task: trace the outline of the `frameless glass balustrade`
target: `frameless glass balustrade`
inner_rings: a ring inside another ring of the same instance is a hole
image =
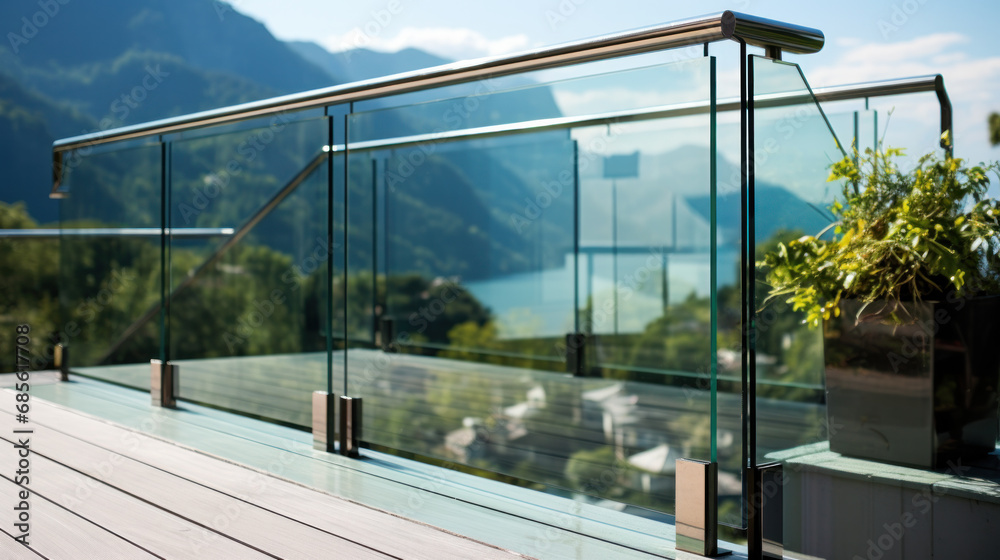
[[[677,504],[676,460],[686,458],[717,464],[717,520],[737,542],[747,536],[746,470],[785,450],[827,438],[821,336],[786,305],[762,306],[767,289],[753,263],[775,243],[824,230],[840,186],[826,181],[829,166],[854,147],[876,147],[885,112],[853,106],[826,116],[796,65],[756,55],[747,58],[754,112],[742,112],[739,100],[716,101],[717,65],[706,46],[662,65],[623,56],[696,43],[641,31],[598,41],[601,54],[550,50],[513,61],[480,62],[370,84],[371,96],[347,86],[218,111],[118,133],[122,139],[92,148],[72,140],[60,145],[60,324],[80,326],[68,335],[73,371],[148,390],[151,358],[180,366],[179,398],[305,429],[314,425],[312,394],[318,390],[362,400],[360,445],[666,522],[661,536],[670,537]],[[796,27],[761,37],[758,19],[734,14],[730,33],[758,46],[814,53],[823,42],[814,30]],[[730,38],[712,18],[675,24],[678,30],[714,41]],[[620,57],[625,70],[587,64],[603,57]],[[574,78],[554,79],[545,73],[552,67],[573,68]],[[856,88],[823,93],[840,103]],[[748,324],[751,293],[756,322]]]

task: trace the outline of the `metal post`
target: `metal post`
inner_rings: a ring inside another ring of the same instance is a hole
[[[390,353],[397,353],[397,348],[394,343],[395,339],[395,322],[393,318],[383,316],[380,321],[380,326],[381,348],[383,352]]]
[[[336,428],[334,411],[336,404],[336,395],[323,391],[315,391],[312,395],[312,422],[313,444],[314,449],[329,452],[335,452],[335,439]]]
[[[582,377],[586,376],[586,350],[587,334],[578,332],[576,333],[569,333],[565,336],[566,354],[566,371],[576,377]]]
[[[761,550],[763,558],[771,560],[781,560],[783,556],[783,473],[781,464],[776,462],[758,466],[757,494],[760,498],[759,513],[762,543]]]
[[[152,405],[157,407],[170,408],[176,408],[176,398],[178,393],[179,367],[175,364],[157,359],[151,359],[151,391]]]
[[[340,454],[349,457],[355,458],[360,456],[359,452],[362,428],[362,399],[344,396],[340,397],[340,428],[339,432]]]
[[[675,475],[676,485],[676,548],[680,551],[684,551],[704,556],[714,556],[719,555],[717,535],[717,481],[718,463],[689,459],[678,459],[676,463]]]
[[[59,371],[59,381],[68,381],[69,368],[68,361],[69,352],[68,350],[68,346],[62,343],[57,343],[54,348],[54,365]]]

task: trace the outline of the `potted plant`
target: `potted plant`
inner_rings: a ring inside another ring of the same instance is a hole
[[[903,151],[896,149],[865,150],[833,164],[830,180],[844,180],[843,196],[829,208],[837,220],[822,232],[780,245],[756,265],[765,269],[771,291],[767,301],[782,297],[814,327],[823,326],[830,449],[842,454],[913,466],[934,467],[950,459],[991,452],[996,448],[998,387],[1000,377],[1000,202],[986,197],[990,171],[1000,173],[998,164],[966,167],[962,159],[924,155],[910,172],[901,170],[896,163]]]

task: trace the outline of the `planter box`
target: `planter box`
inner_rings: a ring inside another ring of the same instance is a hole
[[[854,323],[862,303],[849,300],[841,301],[841,316],[824,323],[824,343],[830,449],[843,455],[926,468],[946,465],[947,461],[994,452],[998,433],[998,386],[1000,375],[1000,297],[983,297],[967,300],[902,304],[895,314],[903,319],[894,324],[884,314],[871,316],[886,307],[878,301],[868,306],[860,323]]]

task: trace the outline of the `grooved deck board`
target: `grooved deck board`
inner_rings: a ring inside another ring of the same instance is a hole
[[[163,456],[177,457],[177,441],[202,457],[234,463],[278,476],[298,490],[319,488],[328,500],[331,494],[366,504],[372,512],[406,522],[417,520],[416,525],[462,542],[444,547],[437,543],[429,550],[417,543],[402,553],[404,558],[486,558],[506,552],[471,539],[479,539],[530,557],[587,560],[630,560],[634,558],[673,557],[673,525],[504,484],[367,450],[362,461],[312,450],[309,433],[187,403],[177,410],[150,408],[148,394],[78,377],[75,382],[40,387],[35,398],[53,401],[51,406],[38,399],[31,421],[55,426],[58,431],[105,434],[103,426],[113,422],[135,436],[149,437],[150,445],[126,450],[134,458],[152,462]],[[384,523],[365,531],[380,544],[391,543],[397,533],[410,531],[404,524],[399,531]],[[297,515],[298,501],[283,497],[275,503],[260,504],[284,514]],[[113,437],[92,441],[106,447],[122,444]],[[314,524],[323,526],[321,507]],[[50,416],[45,406],[66,416]],[[394,549],[379,548],[394,555]]]
[[[318,550],[347,555],[352,558],[388,558],[391,557],[358,545],[347,538],[324,532],[298,521],[281,516],[248,502],[191,481],[182,476],[110,451],[43,426],[36,424],[33,440],[33,450],[40,469],[44,469],[45,463],[39,456],[58,457],[63,465],[130,495],[136,500],[155,505],[211,531],[199,531],[191,542],[196,548],[192,557],[201,555],[200,549],[221,537],[212,533],[222,532],[239,542],[257,549],[274,558],[312,560]],[[130,445],[129,432],[105,424],[103,429]],[[217,461],[191,466],[190,470],[218,468],[225,464]],[[40,416],[45,405],[36,402],[32,412]],[[4,413],[0,418],[7,425],[13,424],[12,416]],[[135,532],[137,528],[130,524],[120,531]],[[184,450],[178,449],[166,452],[170,455]],[[120,523],[129,523],[129,519],[118,519]],[[269,484],[270,480],[264,479],[259,484]],[[317,493],[312,499],[319,499],[322,495]],[[248,485],[242,491],[252,492]]]
[[[253,507],[274,514],[273,526],[262,529],[291,537],[286,529],[294,518],[306,527],[336,535],[348,535],[351,539],[395,557],[423,559],[496,559],[513,557],[509,553],[380,511],[321,493],[152,438],[131,432],[42,403],[35,403],[35,413],[39,436],[51,448],[83,458],[76,462],[84,467],[104,453],[104,463],[94,463],[97,474],[114,457],[121,457],[119,464],[154,466],[182,478],[184,482],[203,486],[183,490],[186,501],[205,493],[208,487],[226,497],[239,497],[245,502],[239,507]],[[312,555],[317,550],[337,550],[337,544],[303,542]],[[352,558],[381,557],[353,546],[346,552]],[[143,476],[151,475],[152,468],[137,468]],[[153,495],[154,499],[165,500],[163,495]],[[279,557],[291,558],[296,556],[283,553]],[[162,472],[160,479],[172,476]],[[170,484],[178,492],[177,482]],[[219,509],[225,511],[232,503]]]
[[[33,503],[42,496],[102,527],[111,527],[121,536],[140,545],[159,556],[174,558],[197,555],[207,558],[230,558],[236,560],[268,559],[268,556],[225,537],[224,533],[214,532],[135,498],[101,482],[97,479],[72,470],[39,454],[32,456],[31,468],[32,474],[30,487],[33,494]],[[0,453],[0,471],[13,473],[15,457],[9,453]],[[114,468],[110,452],[98,468]],[[49,439],[46,431],[39,429],[36,433],[38,439]],[[58,440],[51,440],[52,445],[58,445]]]
[[[0,557],[11,560],[39,560],[44,558],[28,547],[19,543],[14,540],[13,536],[5,531],[0,531]]]
[[[30,498],[30,530],[28,539],[30,547],[41,555],[51,559],[97,559],[118,560],[153,559],[158,557],[91,521],[79,516],[40,496],[35,495]],[[0,508],[5,512],[12,512],[19,487],[7,478],[0,478]],[[4,420],[5,428],[11,423]]]

